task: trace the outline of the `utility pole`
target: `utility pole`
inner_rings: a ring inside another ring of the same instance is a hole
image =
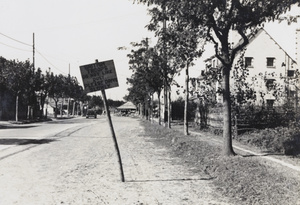
[[[68,101],[67,110],[67,114],[68,112],[67,116],[69,119],[70,114],[70,110],[69,112],[70,106],[70,96],[68,96]],[[69,71],[68,76],[69,80],[68,78],[69,82],[71,81],[70,72],[70,62],[69,64]]]
[[[33,32],[33,70],[35,67],[35,35]]]

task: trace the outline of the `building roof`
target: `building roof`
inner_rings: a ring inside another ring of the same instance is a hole
[[[251,44],[252,41],[264,31],[271,39],[272,40],[277,44],[280,49],[284,51],[289,58],[295,63],[297,62],[291,57],[292,56],[288,54],[287,51],[282,48],[278,43],[264,28],[260,28],[256,33],[252,33],[248,34],[249,43],[244,47],[246,47],[250,44]],[[207,62],[211,60],[217,56],[215,54],[210,57],[204,60],[204,62]],[[239,41],[232,47],[234,48],[241,44],[243,40],[244,39],[239,39]]]
[[[116,108],[119,110],[136,110],[136,106],[131,102],[127,102],[122,105]]]

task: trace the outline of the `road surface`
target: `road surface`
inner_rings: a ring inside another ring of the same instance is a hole
[[[136,119],[124,117],[113,117],[113,122],[121,154],[125,178],[125,182],[121,182],[119,164],[113,141],[107,120],[103,115],[95,119],[86,119],[81,117],[72,119],[25,125],[12,126],[8,124],[0,128],[0,204],[6,205],[13,204],[39,204],[81,204],[92,204],[133,205],[159,204],[163,205],[204,204],[229,204],[226,198],[218,195],[212,187],[210,178],[202,173],[197,175],[182,165],[178,159],[170,157],[169,153],[162,147],[155,146],[151,138],[147,137],[139,123],[140,119]]]

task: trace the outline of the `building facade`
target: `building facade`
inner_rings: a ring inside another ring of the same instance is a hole
[[[253,102],[257,105],[261,105],[263,104],[270,107],[283,105],[285,102],[289,101],[293,102],[296,107],[298,103],[298,77],[299,79],[298,70],[298,66],[296,60],[291,57],[264,29],[260,29],[256,34],[250,37],[249,42],[244,51],[242,51],[236,56],[231,73],[231,91],[234,91],[237,85],[235,82],[240,80],[238,75],[236,75],[234,67],[239,64],[243,66],[242,71],[237,71],[242,76],[241,72],[244,72],[244,78],[248,86],[252,87],[255,93],[256,97]],[[217,70],[221,65],[220,61],[214,56],[213,56],[205,60],[206,68],[206,73],[208,69],[213,69]],[[216,100],[221,103],[223,97],[217,94]],[[216,81],[215,85],[217,90],[220,86],[220,83]],[[300,39],[300,29],[299,32],[298,38]],[[240,64],[241,60],[244,63]]]

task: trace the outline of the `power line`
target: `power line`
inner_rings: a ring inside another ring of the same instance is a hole
[[[32,52],[33,51],[19,48],[5,44],[5,43],[0,42],[0,44],[5,45],[5,46],[19,50],[28,52]]]
[[[2,33],[0,33],[0,35],[2,35],[10,39],[25,45],[32,47],[32,45],[25,43],[21,41],[15,39]]]
[[[51,65],[56,69],[62,73],[67,74],[67,73],[59,69],[50,62],[43,54],[38,51],[36,51],[37,53],[41,55],[42,59],[43,58]]]
[[[40,56],[56,69],[62,73],[66,74],[68,74],[59,69],[55,66],[40,52],[35,49],[35,50],[39,55],[40,53]],[[4,34],[0,32],[0,35],[2,35],[10,39],[22,44],[32,47],[33,45],[28,44],[13,38]],[[19,50],[24,51],[31,52],[33,51],[29,50],[22,49],[8,45],[4,43],[0,42],[0,44],[2,44],[9,47]]]
[[[55,57],[51,55],[46,54],[48,55],[43,54],[45,55],[43,56],[47,56],[53,59],[66,62],[70,62],[65,60],[64,60],[60,58]],[[41,53],[39,50],[35,49],[36,51]]]

